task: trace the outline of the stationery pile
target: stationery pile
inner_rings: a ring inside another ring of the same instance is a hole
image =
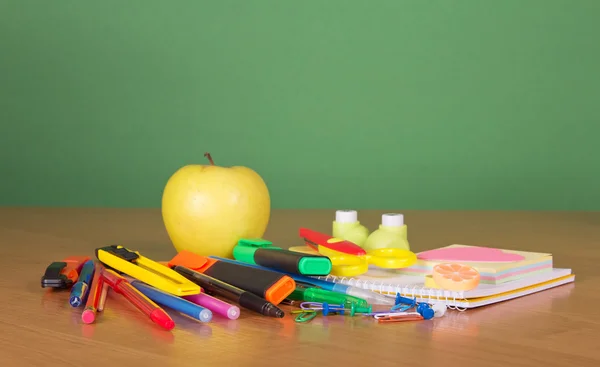
[[[552,254],[509,250],[461,245],[452,245],[443,248],[417,253],[417,261],[412,266],[396,270],[372,268],[365,274],[352,278],[343,278],[332,276],[321,277],[321,279],[336,283],[354,285],[384,294],[401,294],[408,297],[415,297],[422,302],[442,301],[450,308],[471,308],[483,306],[519,297],[552,288],[574,281],[575,276],[570,269],[553,268]],[[434,280],[433,271],[435,267],[447,263],[463,264],[477,270],[480,281],[477,287],[466,291],[442,289]]]
[[[70,289],[69,303],[73,307],[83,307],[81,318],[84,323],[93,323],[104,308],[108,292],[120,294],[156,324],[167,330],[174,329],[175,323],[163,307],[188,316],[201,322],[210,322],[214,314],[231,319],[238,319],[242,308],[267,317],[281,318],[286,316],[279,304],[298,306],[295,321],[308,322],[318,315],[360,315],[371,316],[380,323],[425,320],[443,316],[447,308],[463,309],[482,306],[537,292],[574,281],[571,269],[554,269],[551,254],[455,245],[414,254],[407,250],[380,250],[368,252],[365,259],[347,253],[355,252],[353,243],[302,228],[300,234],[308,244],[331,255],[290,251],[275,247],[268,241],[257,239],[241,239],[233,251],[235,260],[181,251],[169,261],[154,261],[122,246],[116,245],[97,248],[95,254],[97,259],[81,256],[70,257],[48,266],[41,282],[43,288]],[[357,269],[360,275],[350,277],[330,275],[335,271],[349,272]],[[412,264],[403,268],[390,268],[389,264],[406,263]],[[372,306],[385,307],[386,311],[374,311]],[[394,257],[386,263],[385,253]],[[359,270],[369,264],[368,271]]]

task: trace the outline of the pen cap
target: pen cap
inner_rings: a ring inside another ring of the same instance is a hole
[[[265,299],[275,305],[281,303],[295,288],[295,281],[288,276],[273,271],[258,269],[220,261],[216,261],[210,268],[204,270],[203,273],[207,275],[252,293]]]
[[[327,257],[319,255],[313,255],[280,249],[257,249],[254,255],[254,260],[256,265],[260,265],[271,269],[285,272],[305,275],[320,276],[328,275],[331,271],[332,265],[331,260]]]

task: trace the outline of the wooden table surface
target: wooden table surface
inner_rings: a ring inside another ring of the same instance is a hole
[[[170,333],[160,330],[118,295],[110,293],[105,310],[94,325],[84,325],[80,320],[82,310],[70,308],[65,293],[48,292],[40,287],[40,277],[48,264],[70,255],[93,255],[94,248],[119,242],[155,260],[168,260],[175,254],[163,226],[159,209],[80,209],[0,208],[0,288],[0,359],[2,366],[202,366],[262,366],[266,364],[290,366],[326,365],[331,366],[455,366],[463,362],[487,367],[506,366],[600,366],[600,213],[567,212],[404,212],[412,250],[416,252],[455,243],[554,253],[554,267],[571,267],[576,275],[575,283],[503,303],[463,312],[450,311],[443,318],[411,323],[380,325],[366,317],[320,317],[307,324],[297,324],[289,314],[283,319],[272,319],[243,312],[239,319],[231,321],[215,316],[211,323],[202,324],[171,313],[178,326]],[[329,233],[334,210],[313,211],[273,211],[266,238],[286,247],[300,244],[296,231],[302,226]],[[358,218],[372,230],[378,225],[382,211],[361,211]]]

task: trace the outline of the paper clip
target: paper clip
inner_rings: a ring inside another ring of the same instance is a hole
[[[329,305],[328,303],[310,302],[304,302],[300,304],[301,309],[307,311],[321,311],[325,317],[331,313],[335,313],[338,312],[343,315],[345,310],[344,305]]]
[[[201,293],[200,286],[194,283],[168,267],[145,257],[134,251],[129,250],[123,246],[114,245],[96,249],[96,256],[100,262],[117,271],[128,275],[161,290],[178,296],[195,295]]]
[[[373,317],[380,323],[400,322],[409,321],[419,321],[424,319],[419,313],[415,312],[407,312],[403,313],[398,313],[378,314]]]
[[[302,323],[306,323],[310,321],[316,317],[317,316],[317,312],[313,310],[301,310],[299,314],[295,317],[295,322]]]

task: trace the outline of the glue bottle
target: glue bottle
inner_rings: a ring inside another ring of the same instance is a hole
[[[354,210],[337,210],[335,220],[333,223],[333,237],[339,238],[348,241],[355,243],[357,245],[362,247],[366,240],[369,234],[369,230],[358,221],[357,212]]]
[[[407,227],[404,223],[404,219],[402,214],[389,213],[389,214],[382,214],[382,222],[378,229],[372,233],[370,235],[362,247],[366,250],[389,248],[395,248],[399,249],[410,250],[409,244],[407,238]]]

